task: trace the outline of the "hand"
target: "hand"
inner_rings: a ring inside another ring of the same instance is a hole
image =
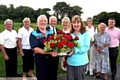
[[[51,55],[54,57],[56,57],[58,53],[59,52],[51,52]]]
[[[96,49],[98,53],[101,53],[101,48],[97,47]]]
[[[24,56],[24,55],[23,51],[20,51],[20,55],[23,56]]]
[[[5,55],[4,58],[5,60],[9,60],[9,59],[8,55]]]
[[[73,50],[67,55],[70,56],[76,51]]]

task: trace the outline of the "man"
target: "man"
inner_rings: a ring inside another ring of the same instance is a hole
[[[54,16],[51,16],[49,19],[49,27],[48,25],[47,30],[49,30],[53,31],[54,34],[57,34],[57,31],[60,29],[56,28],[57,20],[58,19]],[[54,65],[52,66],[56,66],[54,68],[54,75],[58,76],[55,74],[59,73],[57,72],[58,68],[59,58],[58,56],[54,58],[53,57],[53,61]]]
[[[52,30],[48,30],[46,29],[47,23],[48,21],[46,16],[44,15],[40,15],[37,19],[37,26],[38,24],[37,30],[33,31],[30,36],[30,43],[31,47],[33,50],[35,54],[36,70],[36,74],[37,80],[57,80],[57,76],[56,69],[57,67],[55,62],[54,59],[57,55],[57,52],[44,52],[44,45],[43,41],[46,39],[48,39],[49,35],[53,33],[53,32],[50,31]]]
[[[0,44],[1,50],[4,56],[5,62],[6,76],[7,77],[16,77],[17,69],[17,32],[14,30],[12,30],[13,22],[11,19],[7,19],[7,21],[6,19],[4,23],[5,27],[5,30],[1,32],[0,39]]]
[[[86,74],[87,74],[89,70],[89,74],[92,75],[93,75],[93,70],[95,67],[95,53],[94,40],[94,36],[97,32],[97,28],[94,26],[92,24],[93,21],[91,17],[88,17],[87,20],[87,26],[86,27],[89,32],[89,34],[91,39],[90,43],[91,42],[90,50],[89,51],[90,58],[89,67],[88,65],[85,73]]]
[[[117,68],[116,62],[118,55],[118,51],[119,53],[118,49],[120,38],[120,28],[119,30],[116,26],[115,28],[115,19],[114,18],[110,18],[108,21],[108,26],[105,31],[109,34],[111,39],[109,47],[109,55],[111,66],[111,71],[112,75],[111,73],[112,76],[112,80],[116,80]]]

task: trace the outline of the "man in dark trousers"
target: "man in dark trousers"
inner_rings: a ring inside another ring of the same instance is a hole
[[[118,80],[116,79],[117,69],[117,60],[118,54],[119,50],[118,52],[119,48],[118,50],[119,45],[120,41],[119,43],[120,39],[120,29],[116,27],[115,26],[115,19],[114,18],[110,18],[108,21],[108,26],[105,31],[109,34],[111,39],[109,47],[109,55],[111,66],[111,71],[112,75],[111,73],[112,77],[112,80]]]

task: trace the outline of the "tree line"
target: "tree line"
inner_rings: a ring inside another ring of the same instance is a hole
[[[28,17],[30,18],[32,22],[36,22],[37,17],[41,14],[45,14],[48,18],[52,15],[56,16],[58,20],[58,21],[62,21],[61,20],[64,16],[68,16],[71,20],[72,16],[77,15],[81,16],[81,14],[85,13],[82,11],[82,7],[81,7],[77,5],[71,6],[72,5],[65,3],[67,2],[58,2],[54,5],[53,6],[52,10],[54,11],[53,14],[50,14],[51,9],[49,8],[39,8],[36,10],[33,9],[33,8],[26,6],[19,6],[15,8],[14,9],[14,5],[12,4],[10,4],[10,7],[8,7],[5,5],[0,5],[0,20],[4,20],[8,18],[13,19],[11,20],[20,22],[22,21],[24,17]],[[103,22],[107,24],[108,19],[111,18],[115,18],[116,22],[116,26],[120,26],[120,13],[116,12],[108,12],[110,13],[104,12],[102,12],[98,14],[93,16],[93,20],[94,22],[92,23],[98,23]]]

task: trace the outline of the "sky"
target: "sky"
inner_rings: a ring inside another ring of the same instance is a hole
[[[70,6],[74,6],[77,5],[83,8],[82,9],[83,15],[82,13],[81,17],[85,22],[88,17],[93,17],[95,15],[99,14],[99,13],[104,11],[108,12],[112,12],[116,11],[116,12],[120,13],[120,3],[118,1],[120,0],[0,0],[0,5],[2,4],[7,6],[8,8],[9,6],[9,4],[13,4],[15,8],[16,7],[17,7],[21,5],[23,6],[27,6],[33,8],[35,10],[37,10],[39,8],[50,8],[52,10],[54,5],[56,5],[57,2],[63,2],[63,1],[67,3],[68,4],[70,4]],[[50,14],[54,12],[53,11],[51,11]]]

